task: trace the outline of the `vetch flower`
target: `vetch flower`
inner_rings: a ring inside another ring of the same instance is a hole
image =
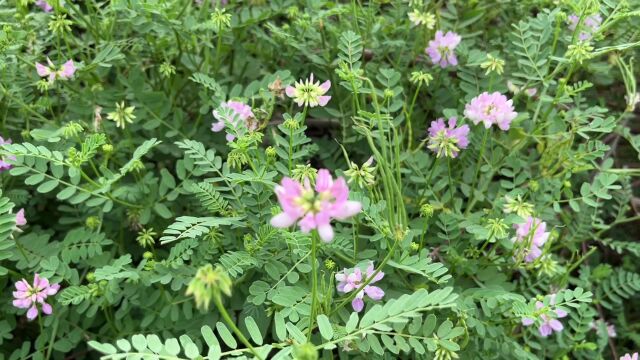
[[[39,7],[45,12],[50,12],[54,9],[53,8],[47,1],[43,0],[36,0],[35,3],[35,5]]]
[[[373,165],[374,159],[372,155],[360,168],[355,162],[350,162],[350,169],[344,172],[347,177],[349,178],[348,183],[350,184],[354,182],[361,188],[369,187],[375,185],[375,176],[376,166]]]
[[[11,169],[12,165],[6,161],[7,159],[12,160],[16,160],[15,156],[10,155],[5,158],[6,157],[0,157],[0,172]],[[8,144],[12,143],[11,139],[4,140],[1,136],[0,139],[0,145]]]
[[[492,93],[484,92],[471,100],[465,107],[464,115],[468,118],[475,124],[482,122],[487,130],[491,125],[496,124],[501,130],[509,130],[510,124],[517,115],[512,104],[512,100],[508,100],[507,97],[497,92]]]
[[[348,200],[349,190],[346,181],[341,177],[334,180],[327,169],[319,169],[314,190],[311,186],[308,177],[302,184],[288,177],[282,179],[281,185],[276,186],[275,191],[283,211],[271,218],[271,225],[280,228],[289,227],[298,221],[301,231],[307,233],[313,229],[317,229],[321,239],[326,242],[332,241],[334,233],[331,223],[331,219],[344,220],[353,216],[361,211],[361,202]]]
[[[435,17],[432,13],[426,12],[421,12],[415,8],[412,12],[408,13],[409,20],[416,26],[419,26],[424,24],[426,28],[431,29],[435,28],[436,21]]]
[[[15,220],[16,226],[23,226],[27,224],[27,221],[25,216],[25,212],[24,208],[21,208],[16,214],[16,218]]]
[[[45,302],[46,298],[56,294],[60,288],[60,284],[50,284],[46,278],[42,278],[36,273],[34,277],[33,285],[29,284],[25,279],[23,279],[15,283],[16,291],[13,292],[13,304],[15,307],[28,310],[26,315],[29,320],[33,320],[37,317],[39,312],[38,305],[39,304],[43,313],[47,315],[52,314],[52,309],[51,305]]]
[[[602,320],[598,320],[594,322],[591,322],[590,327],[590,328],[599,332],[599,326],[600,324],[604,324],[606,329],[607,335],[608,337],[613,338],[617,337],[617,335],[615,325],[604,322]]]
[[[457,66],[458,61],[454,51],[457,46],[461,41],[461,37],[456,33],[450,31],[445,34],[441,31],[437,31],[434,40],[429,41],[429,46],[424,50],[429,56],[434,64],[438,64],[441,68],[445,68],[448,66]]]
[[[48,77],[50,83],[57,79],[61,79],[66,80],[70,79],[75,74],[76,68],[73,60],[69,60],[65,63],[58,70],[49,58],[47,58],[48,67],[40,63],[35,64],[38,75],[42,77]]]
[[[529,263],[541,256],[542,252],[541,247],[543,247],[549,237],[550,233],[545,231],[547,224],[540,219],[529,216],[526,220],[526,222],[521,224],[514,224],[514,228],[516,229],[516,236],[513,241],[519,243],[523,243],[523,251],[525,255],[524,260]]]
[[[566,317],[568,315],[565,311],[558,309],[546,311],[544,304],[540,301],[537,301],[535,306],[536,310],[540,312],[537,319],[528,318],[526,317],[522,319],[522,324],[525,326],[530,326],[537,322],[539,326],[538,330],[541,336],[546,337],[550,335],[554,332],[559,332],[563,330],[563,324],[557,319]],[[555,296],[552,296],[551,305],[554,305],[555,301]]]
[[[505,61],[490,54],[487,54],[487,60],[479,65],[481,68],[486,69],[485,75],[487,75],[491,73],[491,72],[495,72],[499,75],[503,73],[504,69]]]
[[[503,209],[505,213],[515,213],[521,217],[527,217],[533,214],[534,205],[524,201],[521,195],[517,195],[516,198],[512,198],[511,196],[507,195],[505,197],[506,202]]]
[[[231,296],[232,284],[232,280],[224,269],[220,266],[216,266],[215,270],[211,264],[207,264],[204,266],[199,268],[196,274],[189,284],[186,293],[187,296],[193,295],[196,302],[196,308],[207,310],[212,299],[216,296],[220,296],[220,292],[221,292],[228,296]]]
[[[126,106],[123,100],[122,102],[116,104],[116,110],[107,114],[107,119],[115,121],[117,127],[124,129],[127,123],[133,123],[133,120],[137,117],[133,113],[136,107],[132,106]]]
[[[364,278],[361,270],[357,266],[349,271],[345,269],[335,275],[335,278],[338,283],[337,286],[337,291],[343,293],[348,293],[356,290],[371,277],[372,279],[356,296],[352,301],[352,306],[355,312],[359,312],[363,310],[364,306],[364,296],[366,295],[373,300],[380,300],[385,294],[383,290],[376,286],[372,286],[371,284],[376,283],[384,277],[384,273],[380,271],[372,278],[375,271],[373,263],[370,263],[366,271],[366,277]]]
[[[515,95],[520,94],[518,93],[522,92],[529,97],[534,97],[537,93],[537,89],[535,88],[529,88],[525,89],[524,87],[520,87],[515,84],[510,80],[508,80],[507,83],[507,87],[511,93],[512,92]]]
[[[313,72],[306,81],[301,79],[292,86],[290,85],[286,87],[285,91],[286,95],[293,99],[300,106],[310,106],[308,107],[324,106],[328,103],[332,96],[325,95],[331,86],[330,79],[321,84],[319,81],[314,81]]]
[[[217,123],[213,123],[211,130],[214,132],[220,132],[226,127],[238,130],[239,128],[240,122],[244,122],[247,128],[248,129],[253,131],[257,128],[257,124],[255,120],[255,117],[250,106],[238,101],[229,101],[227,102],[223,102],[217,109],[213,110],[213,117],[219,121]],[[226,141],[232,141],[237,137],[233,134],[227,132],[226,137]]]
[[[622,357],[620,357],[620,360],[639,360],[639,354],[637,351],[636,353],[630,354],[628,353],[626,354]]]
[[[432,122],[428,130],[429,136],[429,143],[428,148],[435,152],[437,157],[447,156],[453,158],[457,157],[460,149],[466,149],[468,145],[468,138],[469,128],[467,124],[456,128],[457,118],[452,116],[448,121],[448,127],[445,123],[443,118],[440,118]]]
[[[602,18],[600,14],[595,14],[586,17],[583,22],[581,31],[578,37],[580,41],[586,41],[590,39],[593,35],[599,28],[602,22]],[[569,24],[568,28],[572,31],[575,31],[577,27],[579,22],[579,18],[576,14],[572,14],[567,19]]]

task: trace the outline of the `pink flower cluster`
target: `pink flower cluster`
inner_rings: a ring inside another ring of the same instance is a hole
[[[561,322],[556,318],[563,318],[567,316],[567,312],[560,309],[556,309],[548,312],[542,312],[539,316],[537,321],[531,318],[526,318],[522,319],[522,323],[524,326],[528,326],[532,325],[538,321],[539,326],[538,329],[541,336],[546,337],[550,335],[554,332],[559,332],[563,330],[563,326]],[[546,307],[544,305],[541,301],[537,301],[535,306],[538,311]],[[552,294],[551,305],[555,305],[555,298]],[[552,313],[555,317],[551,317]]]
[[[51,305],[45,302],[46,298],[56,294],[60,288],[60,284],[50,284],[46,278],[42,278],[36,273],[34,277],[33,285],[29,284],[25,279],[23,279],[15,283],[16,291],[13,292],[13,305],[18,308],[24,309],[28,309],[27,314],[27,318],[31,320],[35,319],[39,314],[38,304],[40,304],[42,312],[47,315],[52,314],[52,309]]]
[[[621,357],[620,356],[620,360],[639,360],[639,354],[637,351],[636,353],[630,354],[628,353]]]
[[[424,50],[434,64],[438,64],[441,68],[445,68],[449,66],[456,66],[458,62],[456,55],[454,51],[455,49],[461,41],[461,36],[456,33],[450,31],[445,34],[441,31],[437,31],[434,39],[429,42],[428,47]]]
[[[35,64],[38,75],[42,77],[48,77],[50,82],[52,82],[57,79],[62,79],[67,80],[71,78],[74,74],[76,70],[73,60],[69,60],[62,65],[60,69],[56,70],[55,66],[49,58],[47,59],[48,66],[38,63]]]
[[[436,153],[437,157],[446,156],[456,158],[460,149],[466,149],[469,143],[468,136],[470,130],[468,125],[463,125],[456,128],[457,118],[452,116],[448,121],[448,127],[445,123],[443,118],[440,118],[432,122],[428,130],[429,136],[429,143],[428,148]]]
[[[39,7],[45,12],[50,12],[54,9],[53,8],[47,1],[43,0],[36,0],[35,3],[35,5]]]
[[[304,185],[288,177],[282,179],[281,185],[276,186],[275,192],[283,211],[271,219],[271,225],[280,228],[288,227],[298,222],[301,230],[306,233],[316,228],[320,237],[324,242],[330,242],[335,235],[331,224],[331,219],[344,220],[355,215],[361,211],[361,202],[348,200],[349,190],[346,182],[341,176],[334,181],[329,171],[321,168],[318,172],[315,187],[315,191],[312,189],[308,178],[304,180]]]
[[[590,40],[594,33],[596,33],[600,26],[602,22],[602,18],[600,14],[595,14],[586,17],[583,22],[583,26],[579,35],[579,40],[584,41]],[[571,31],[575,31],[578,25],[579,21],[579,17],[575,14],[568,16],[569,28]]]
[[[212,131],[217,132],[222,131],[227,125],[237,129],[240,122],[244,122],[249,130],[255,130],[257,126],[254,115],[250,106],[238,101],[229,101],[225,103],[222,103],[219,108],[213,111],[213,116],[219,121],[212,124]],[[232,115],[231,117],[228,117],[220,111],[223,109],[229,109]],[[235,135],[227,133],[226,137],[227,141],[232,141],[235,139]]]
[[[532,262],[543,254],[541,249],[549,238],[550,233],[546,231],[546,223],[539,219],[529,216],[524,224],[515,224],[514,227],[516,230],[516,236],[514,240],[517,242],[524,243],[524,250],[525,256],[524,260],[527,262]]]
[[[475,124],[482,122],[487,130],[495,123],[501,130],[509,130],[510,124],[517,115],[514,109],[512,101],[507,99],[507,97],[497,92],[492,93],[484,92],[473,99],[465,106],[464,115],[468,118]]]
[[[370,285],[380,280],[384,277],[384,273],[380,271],[372,278],[375,271],[374,268],[373,263],[370,263],[366,271],[366,277],[364,278],[360,268],[356,267],[348,271],[345,269],[335,275],[335,278],[338,283],[337,287],[337,291],[343,293],[348,293],[356,290],[369,279],[373,279],[363,289],[358,292],[356,296],[352,301],[352,306],[355,312],[359,312],[363,310],[364,306],[364,296],[366,295],[373,300],[381,300],[385,293],[380,287]]]
[[[7,162],[5,158],[0,158],[0,172],[11,169],[12,165],[11,164]],[[9,139],[5,140],[4,138],[0,137],[0,145],[6,144],[10,144],[12,143],[11,139]],[[16,160],[15,156],[8,156],[7,159],[12,160]]]

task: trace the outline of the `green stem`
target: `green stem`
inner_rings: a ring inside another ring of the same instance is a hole
[[[312,273],[311,302],[311,306],[309,318],[309,323],[307,337],[307,341],[309,341],[313,330],[314,322],[316,314],[317,300],[317,260],[316,256],[318,241],[318,236],[317,231],[313,231],[312,235],[311,254],[311,258],[310,258],[312,269]]]
[[[479,156],[476,163],[473,180],[471,188],[472,196],[471,195],[472,203],[475,196],[475,187],[477,183],[478,178],[480,169],[480,165],[484,155],[486,144],[488,138],[489,130],[485,128],[485,133],[484,133],[480,151]],[[471,206],[468,206],[465,213],[467,214],[471,211]]]
[[[226,323],[233,331],[239,339],[254,355],[254,356],[260,360],[264,359],[259,355],[255,349],[240,330],[239,330],[234,321],[233,321],[223,305],[221,299],[221,295],[218,293],[216,293],[213,298],[216,306],[222,317]]]

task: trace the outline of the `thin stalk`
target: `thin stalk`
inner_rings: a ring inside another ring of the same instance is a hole
[[[307,341],[309,341],[313,330],[314,322],[316,314],[317,300],[317,260],[316,256],[318,241],[318,235],[316,231],[313,231],[312,236],[311,257],[310,259],[312,268],[312,272],[311,305],[308,330],[307,337]]]
[[[485,128],[485,132],[484,133],[480,151],[479,156],[476,163],[473,180],[471,188],[471,194],[472,192],[471,199],[472,199],[471,203],[475,197],[475,186],[476,186],[480,169],[480,165],[484,155],[486,144],[488,138],[489,130]],[[471,209],[471,206],[468,206],[465,213],[468,214]]]
[[[218,293],[214,295],[214,302],[216,306],[222,317],[226,323],[233,331],[240,340],[254,355],[254,356],[260,360],[264,359],[259,355],[255,349],[240,330],[239,330],[234,321],[233,321],[223,305],[221,299],[221,295]]]

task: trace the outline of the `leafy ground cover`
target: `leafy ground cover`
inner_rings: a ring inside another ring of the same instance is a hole
[[[637,359],[640,342],[639,189],[637,56],[640,45],[640,0],[525,0],[521,1],[281,0],[112,0],[0,0],[0,190],[0,359],[522,359]]]

